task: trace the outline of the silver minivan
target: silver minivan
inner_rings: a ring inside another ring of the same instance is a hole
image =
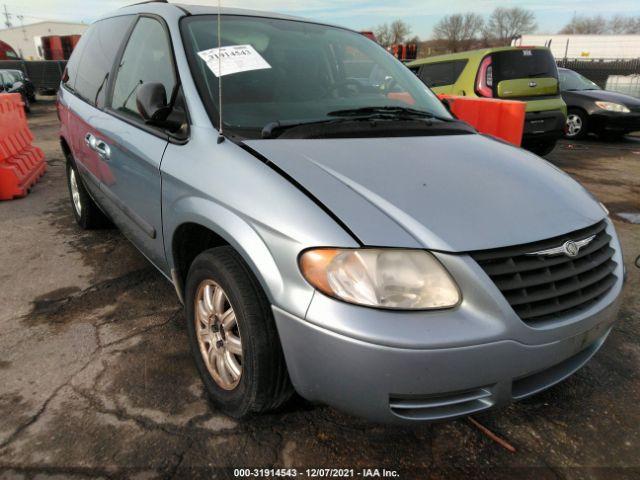
[[[229,415],[240,417],[277,408],[294,393],[382,423],[428,421],[470,414],[532,395],[566,378],[586,363],[602,345],[615,322],[624,275],[619,241],[605,208],[569,176],[531,153],[484,136],[451,116],[430,90],[374,41],[347,29],[274,14],[153,2],[124,8],[94,23],[85,33],[67,65],[58,98],[61,146],[66,158],[72,210],[81,228],[95,228],[112,221],[172,284],[185,307],[189,341],[199,373],[214,404]]]

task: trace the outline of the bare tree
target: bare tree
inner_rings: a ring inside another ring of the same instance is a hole
[[[509,8],[499,7],[493,11],[486,24],[484,33],[487,38],[494,39],[496,43],[503,45],[509,45],[514,37],[534,31],[537,27],[534,12],[518,7]]]
[[[411,34],[412,29],[409,24],[399,19],[392,22],[390,26],[391,36],[392,40],[392,44],[398,44],[403,43],[406,37]]]
[[[395,44],[403,43],[411,33],[411,28],[409,24],[399,19],[387,24],[387,23],[379,25],[373,29],[374,33],[379,44],[385,47],[388,47]],[[413,37],[415,40],[417,37]]]
[[[385,23],[377,26],[373,30],[375,36],[378,43],[384,47],[388,47],[392,44],[391,37],[391,33],[389,25]]]
[[[590,17],[579,15],[574,15],[571,20],[559,33],[566,34],[603,34],[607,32],[608,28],[607,20],[603,16],[599,15]]]
[[[446,41],[448,49],[454,52],[469,48],[476,37],[482,30],[484,23],[484,19],[476,13],[469,12],[464,14],[454,14],[445,16],[435,25],[433,33],[434,39]]]
[[[610,19],[607,25],[607,33],[616,34],[640,34],[640,16],[632,17],[627,17],[620,15],[616,15]]]

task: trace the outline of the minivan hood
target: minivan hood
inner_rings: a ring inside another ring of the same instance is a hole
[[[245,141],[246,145],[266,158],[305,189],[343,222],[364,245],[421,248],[457,252],[494,248],[537,241],[589,226],[605,217],[604,211],[585,189],[560,170],[531,153],[478,134],[465,135],[362,139],[289,140],[285,139]]]

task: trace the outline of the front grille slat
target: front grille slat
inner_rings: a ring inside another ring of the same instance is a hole
[[[611,245],[612,237],[606,233],[606,223],[604,220],[592,226],[547,240],[516,246],[470,253],[501,291],[514,310],[525,323],[534,324],[538,322],[562,318],[587,307],[601,298],[612,288],[616,281],[615,271],[617,264],[613,259],[615,252]],[[550,256],[534,256],[528,254],[561,246],[569,240],[577,241],[587,238],[595,234],[594,239],[580,250],[574,258],[563,254]]]
[[[615,270],[616,262],[608,262],[603,265],[586,273],[584,278],[580,281],[576,279],[571,278],[569,282],[559,288],[554,286],[548,287],[543,290],[531,292],[517,292],[514,294],[509,292],[504,295],[512,306],[520,305],[526,303],[536,302],[546,300],[574,292],[580,288],[584,288],[605,278]]]
[[[513,257],[508,257],[505,261],[484,264],[484,269],[489,276],[511,274],[544,268],[565,263],[572,259],[564,255],[559,255],[542,260],[540,257],[527,255]],[[611,239],[609,235],[605,234],[595,239],[586,247],[580,250],[578,255],[573,259],[578,259],[586,256],[609,244]]]
[[[551,267],[547,267],[541,272],[532,274],[522,273],[518,273],[506,278],[494,278],[494,281],[501,291],[505,291],[535,286],[566,279],[586,272],[606,262],[612,257],[614,252],[611,248],[607,247],[585,261],[581,260],[566,262],[555,268]]]
[[[615,278],[607,277],[602,282],[598,282],[593,289],[579,296],[573,296],[565,301],[558,301],[557,303],[553,304],[546,303],[546,304],[531,308],[527,311],[522,311],[516,310],[523,320],[546,315],[553,313],[565,311],[587,303],[605,293],[615,284]]]

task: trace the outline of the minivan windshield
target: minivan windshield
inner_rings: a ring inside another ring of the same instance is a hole
[[[242,138],[261,138],[266,127],[269,132],[282,125],[314,124],[315,131],[340,122],[354,122],[356,118],[377,117],[398,120],[387,123],[389,127],[403,122],[444,123],[453,121],[452,117],[433,93],[408,69],[373,41],[360,34],[344,29],[300,21],[247,16],[223,15],[221,26],[221,46],[226,47],[250,47],[253,62],[242,71],[222,76],[223,125],[226,131]],[[219,98],[218,79],[214,73],[216,63],[203,59],[203,52],[218,47],[216,15],[200,15],[183,18],[181,26],[183,39],[192,74],[214,125],[218,127]]]
[[[590,80],[574,71],[565,69],[559,70],[560,87],[562,91],[571,91],[594,90],[600,90],[599,86]]]

